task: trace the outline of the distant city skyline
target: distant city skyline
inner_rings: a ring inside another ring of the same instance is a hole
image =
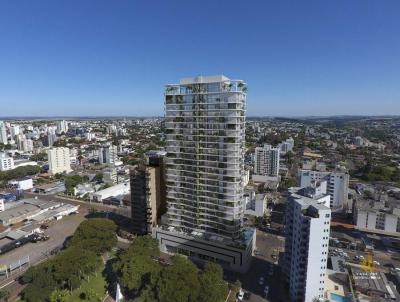
[[[400,1],[337,1],[330,3],[318,1],[303,1],[298,3],[263,1],[255,1],[250,4],[242,1],[203,1],[199,3],[172,1],[155,3],[130,1],[79,1],[57,2],[44,0],[38,1],[0,2],[0,35],[2,43],[0,50],[0,117],[106,117],[163,116],[164,83],[173,83],[183,77],[224,74],[228,77],[244,79],[248,85],[247,116],[293,117],[349,115],[400,115],[400,20],[398,16]]]

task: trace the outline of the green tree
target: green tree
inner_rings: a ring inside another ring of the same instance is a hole
[[[25,280],[30,280],[30,282],[24,289],[21,294],[23,300],[27,302],[42,302],[47,300],[51,294],[58,286],[52,275],[51,267],[46,263],[35,267],[30,268],[25,275],[30,276]]]
[[[65,182],[65,186],[68,193],[73,193],[75,187],[79,184],[83,183],[83,178],[79,175],[72,175],[74,176],[69,176],[65,177],[64,182]]]
[[[55,289],[51,294],[49,298],[49,301],[52,302],[67,302],[70,295],[69,291],[64,289],[65,290]]]
[[[35,161],[46,161],[47,159],[47,154],[43,152],[41,153],[39,153],[31,156],[30,159],[30,160]]]
[[[97,173],[92,180],[92,181],[97,182],[102,182],[103,180],[103,173]]]
[[[221,302],[225,301],[228,291],[228,287],[227,283],[223,279],[223,270],[221,266],[214,263],[208,262],[205,266],[204,271],[200,275],[200,288],[199,301],[206,302]]]
[[[10,292],[6,290],[1,290],[0,293],[0,301],[3,301],[8,302],[10,297]]]
[[[81,300],[93,302],[101,301],[101,299],[98,295],[93,289],[89,288],[87,288],[79,296]]]
[[[154,284],[159,275],[161,268],[159,264],[155,261],[159,256],[158,241],[150,236],[136,237],[136,239],[129,249],[122,253],[113,268],[119,279],[121,286],[131,293],[136,294],[148,284]]]
[[[166,267],[162,270],[156,286],[156,292],[158,295],[158,300],[164,302],[194,302],[199,300],[200,288],[198,270],[194,264],[181,256],[178,255],[173,257],[173,265]]]
[[[83,250],[89,250],[94,252],[98,254],[101,254],[112,249],[117,244],[117,240],[116,233],[117,227],[115,223],[111,220],[102,218],[95,218],[93,219],[85,220],[80,224],[71,240],[69,241],[68,246],[73,245],[79,247]]]

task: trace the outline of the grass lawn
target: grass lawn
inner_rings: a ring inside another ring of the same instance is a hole
[[[97,272],[97,277],[95,274],[91,275],[89,281],[83,281],[81,287],[73,291],[72,295],[68,298],[67,302],[79,302],[84,301],[79,298],[80,294],[89,288],[93,290],[98,296],[100,300],[98,301],[102,301],[105,295],[106,281],[102,274],[103,271],[105,267],[106,266],[102,265]]]

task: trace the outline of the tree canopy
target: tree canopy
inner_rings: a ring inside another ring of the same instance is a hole
[[[84,250],[89,250],[95,252],[96,254],[100,254],[110,250],[117,244],[117,239],[116,234],[117,226],[112,220],[100,218],[93,218],[82,222],[77,229],[72,238],[67,245],[77,246]]]
[[[22,293],[22,299],[27,302],[62,302],[66,300],[70,292],[80,287],[81,283],[97,270],[102,261],[98,254],[104,251],[109,250],[116,245],[115,224],[111,221],[107,219],[93,219],[82,222],[68,244],[67,248],[49,260],[41,264],[29,268],[22,278],[23,282],[28,283]],[[90,292],[84,297],[91,297]],[[91,299],[84,298],[88,301],[95,301]]]
[[[142,302],[224,302],[228,292],[228,285],[223,279],[223,270],[218,264],[212,263],[207,263],[203,271],[199,270],[192,262],[182,256],[177,255],[172,258],[172,263],[166,266],[161,265],[158,260],[160,253],[157,240],[149,236],[137,237],[130,248],[119,255],[118,261],[114,265],[113,269],[123,290],[126,297]]]
[[[0,180],[2,181],[6,181],[18,178],[22,178],[30,175],[34,175],[40,172],[41,171],[41,167],[37,165],[27,165],[29,166],[24,166],[18,167],[14,169],[6,171],[1,171],[0,174]]]

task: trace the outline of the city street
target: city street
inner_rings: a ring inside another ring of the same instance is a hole
[[[272,255],[278,255],[278,250],[283,251],[284,243],[284,238],[258,230],[257,231],[257,246],[251,267],[246,274],[242,274],[226,272],[225,275],[229,282],[233,282],[237,279],[241,281],[243,290],[251,295],[245,295],[245,301],[256,302],[266,302],[285,301],[284,297],[281,292],[281,275],[279,267],[276,260],[272,258]],[[267,298],[264,293],[264,289],[267,284],[269,287]],[[264,277],[264,281],[262,285],[259,284],[260,277]]]

